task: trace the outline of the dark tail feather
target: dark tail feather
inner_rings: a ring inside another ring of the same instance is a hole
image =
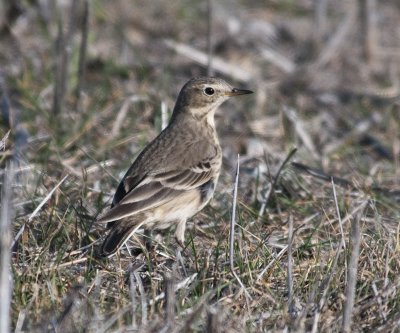
[[[128,239],[136,225],[131,223],[132,224],[124,223],[115,223],[112,227],[103,243],[101,247],[100,254],[101,257],[108,257],[114,254],[124,243]]]

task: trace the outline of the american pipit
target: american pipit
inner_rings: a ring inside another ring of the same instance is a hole
[[[252,91],[233,88],[222,79],[205,77],[192,79],[185,84],[178,97],[168,126],[151,142],[143,150],[126,173],[119,185],[113,199],[112,207],[96,221],[109,224],[110,231],[101,248],[101,256],[105,257],[114,254],[135,231],[141,227],[148,230],[157,229],[163,229],[176,225],[175,237],[178,243],[183,247],[186,220],[198,212],[208,203],[212,196],[219,176],[222,162],[222,154],[214,122],[214,113],[221,104],[230,97],[240,95],[252,93]]]

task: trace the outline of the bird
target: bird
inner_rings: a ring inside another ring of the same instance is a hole
[[[110,209],[97,219],[97,223],[107,223],[108,233],[100,248],[100,257],[112,257],[139,227],[149,231],[165,229],[175,226],[175,240],[184,249],[184,237],[186,226],[186,221],[205,207],[212,197],[220,174],[222,162],[222,152],[215,125],[214,115],[219,106],[230,97],[254,93],[250,90],[234,88],[222,79],[213,77],[195,77],[188,81],[182,88],[177,99],[169,122],[166,128],[142,150],[124,176],[116,189]]]

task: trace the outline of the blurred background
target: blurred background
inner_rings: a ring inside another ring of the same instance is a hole
[[[400,193],[400,75],[400,2],[395,0],[330,0],[271,1],[249,0],[168,1],[124,0],[0,0],[0,162],[3,176],[7,174],[7,162],[13,160],[13,194],[11,219],[14,285],[11,324],[18,331],[51,331],[57,328],[63,331],[123,331],[129,326],[147,332],[165,325],[162,299],[156,301],[153,296],[163,291],[166,271],[170,271],[176,284],[187,276],[194,276],[179,299],[174,329],[186,332],[194,308],[208,304],[198,315],[194,331],[212,331],[212,321],[223,331],[280,331],[292,325],[329,332],[340,328],[346,282],[347,253],[344,248],[335,265],[341,267],[327,291],[332,298],[319,310],[324,320],[316,320],[311,304],[321,304],[314,291],[328,273],[322,263],[331,263],[342,243],[350,238],[351,224],[340,225],[338,212],[352,220],[354,208],[367,201],[359,221],[377,243],[374,253],[366,253],[371,241],[361,240],[360,262],[364,261],[365,283],[357,291],[355,316],[361,316],[365,300],[378,295],[372,284],[383,287],[397,286],[397,245]],[[224,155],[224,167],[214,201],[189,224],[190,235],[185,272],[170,267],[175,255],[170,234],[155,235],[164,254],[157,253],[155,259],[142,254],[145,268],[142,277],[150,311],[119,312],[133,302],[126,272],[134,272],[131,258],[119,258],[107,264],[92,263],[87,251],[104,233],[104,227],[94,224],[95,219],[110,202],[118,182],[142,148],[158,134],[170,115],[180,89],[192,76],[220,76],[235,87],[253,90],[256,94],[226,102],[215,115]],[[240,258],[239,269],[253,299],[246,298],[229,270],[227,257],[233,186],[238,153],[240,154],[239,207],[240,236],[235,248]],[[367,318],[356,317],[368,327],[389,329],[396,322],[398,299],[388,297],[382,302],[391,308],[371,308]],[[287,249],[290,218],[298,236],[293,242],[296,281],[288,290],[285,274]],[[286,261],[264,271],[270,260],[281,261]],[[219,324],[217,318],[231,318],[229,325]],[[339,199],[332,194],[332,182],[337,185]],[[153,319],[154,326],[143,324],[143,318]],[[309,281],[307,266],[316,270]],[[211,298],[207,292],[218,289]]]

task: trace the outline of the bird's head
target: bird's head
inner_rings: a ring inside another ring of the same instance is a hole
[[[186,83],[181,90],[176,103],[173,117],[180,113],[189,113],[196,118],[202,118],[212,113],[212,117],[215,111],[223,102],[231,97],[241,95],[253,93],[249,90],[247,90],[234,88],[222,79],[211,77],[196,77]]]

